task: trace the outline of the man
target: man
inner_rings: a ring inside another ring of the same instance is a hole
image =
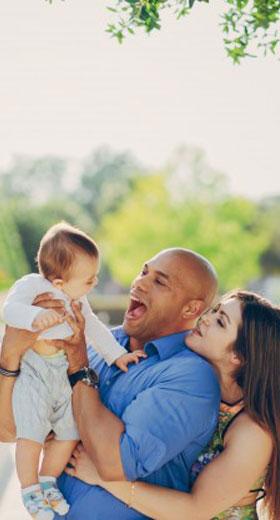
[[[130,303],[124,319],[123,328],[115,329],[115,336],[122,345],[131,350],[144,349],[148,357],[137,365],[130,367],[128,373],[122,373],[115,367],[109,367],[90,349],[88,354],[82,338],[83,321],[80,311],[75,309],[76,321],[69,318],[75,333],[66,346],[69,363],[69,378],[73,387],[73,408],[82,442],[89,456],[94,462],[102,478],[106,480],[134,480],[139,479],[180,490],[188,489],[190,467],[200,451],[208,442],[215,428],[219,402],[219,388],[214,372],[207,362],[186,348],[184,341],[187,331],[193,328],[198,317],[211,303],[216,292],[217,284],[215,273],[209,261],[191,251],[177,248],[163,251],[146,263],[132,285]],[[95,486],[90,486],[65,474],[60,478],[60,487],[71,507],[66,520],[132,520],[146,517],[125,506],[109,494]],[[6,369],[14,370],[16,365],[15,356],[6,356],[6,347],[0,364]],[[89,365],[99,373],[99,391],[95,386],[94,378],[83,369]],[[45,306],[52,306],[57,304],[43,297],[39,303]],[[11,382],[5,383],[2,377],[6,399],[11,389]],[[92,386],[88,386],[83,379],[88,379]]]

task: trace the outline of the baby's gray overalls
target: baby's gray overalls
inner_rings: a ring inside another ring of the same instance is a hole
[[[16,437],[33,440],[43,444],[48,433],[53,430],[57,440],[78,440],[79,436],[75,423],[72,410],[71,395],[71,389],[67,375],[68,362],[64,353],[62,352],[55,356],[43,357],[31,349],[25,353],[22,359],[21,366],[21,371],[15,383],[13,394],[13,405],[16,427]]]

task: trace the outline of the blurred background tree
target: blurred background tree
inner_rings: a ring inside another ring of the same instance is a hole
[[[129,153],[123,153],[115,154],[107,147],[102,147],[90,155],[83,163],[79,184],[76,191],[76,199],[85,210],[96,225],[100,224],[103,215],[109,212],[115,211],[128,195],[132,188],[136,179],[141,173],[140,166],[134,157]]]
[[[147,170],[128,152],[117,153],[106,147],[96,150],[76,166],[76,175],[69,176],[70,160],[53,156],[38,158],[16,157],[9,167],[0,173],[1,218],[0,223],[0,288],[8,287],[13,280],[27,272],[36,270],[35,258],[41,237],[52,223],[65,220],[82,228],[97,240],[104,254],[99,291],[120,292],[127,289],[131,281],[145,260],[163,248],[178,246],[194,249],[210,259],[216,267],[219,275],[221,292],[237,286],[244,287],[265,276],[279,274],[280,268],[280,239],[278,222],[280,217],[280,195],[257,202],[231,193],[226,175],[210,166],[203,150],[194,147],[180,146],[172,155],[164,168],[160,171]]]
[[[207,165],[205,157],[201,150],[185,148],[174,155],[180,158],[179,165],[172,160],[167,171],[151,175],[147,178],[138,180],[130,197],[116,212],[105,215],[99,235],[100,241],[104,244],[105,256],[111,267],[113,275],[118,277],[124,285],[128,286],[135,273],[135,265],[139,269],[144,261],[162,248],[180,246],[193,249],[210,259],[218,271],[221,291],[238,286],[243,286],[261,273],[260,258],[268,246],[269,240],[264,222],[259,219],[259,209],[257,204],[244,198],[231,195],[226,189],[226,178],[220,172],[216,172]],[[182,162],[182,156],[186,162]]]

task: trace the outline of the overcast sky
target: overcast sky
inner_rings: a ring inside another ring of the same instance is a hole
[[[230,176],[232,190],[254,197],[280,193],[279,159],[280,131],[280,78],[279,61],[271,58],[248,59],[240,66],[233,66],[224,52],[219,18],[224,2],[220,0],[211,1],[210,5],[199,3],[190,16],[178,22],[169,14],[164,17],[164,26],[160,32],[147,36],[141,31],[120,45],[104,31],[112,16],[105,8],[106,0],[54,0],[51,6],[44,0],[2,0],[0,10],[0,165],[6,163],[14,153],[37,155],[50,153],[77,158],[84,157],[100,145],[107,144],[116,150],[131,150],[143,164],[158,168],[164,164],[176,147],[183,144],[199,146],[205,149],[210,164]]]

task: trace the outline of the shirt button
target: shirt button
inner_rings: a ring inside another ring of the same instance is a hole
[[[107,381],[106,384],[106,386],[109,386],[110,385],[110,381]]]

